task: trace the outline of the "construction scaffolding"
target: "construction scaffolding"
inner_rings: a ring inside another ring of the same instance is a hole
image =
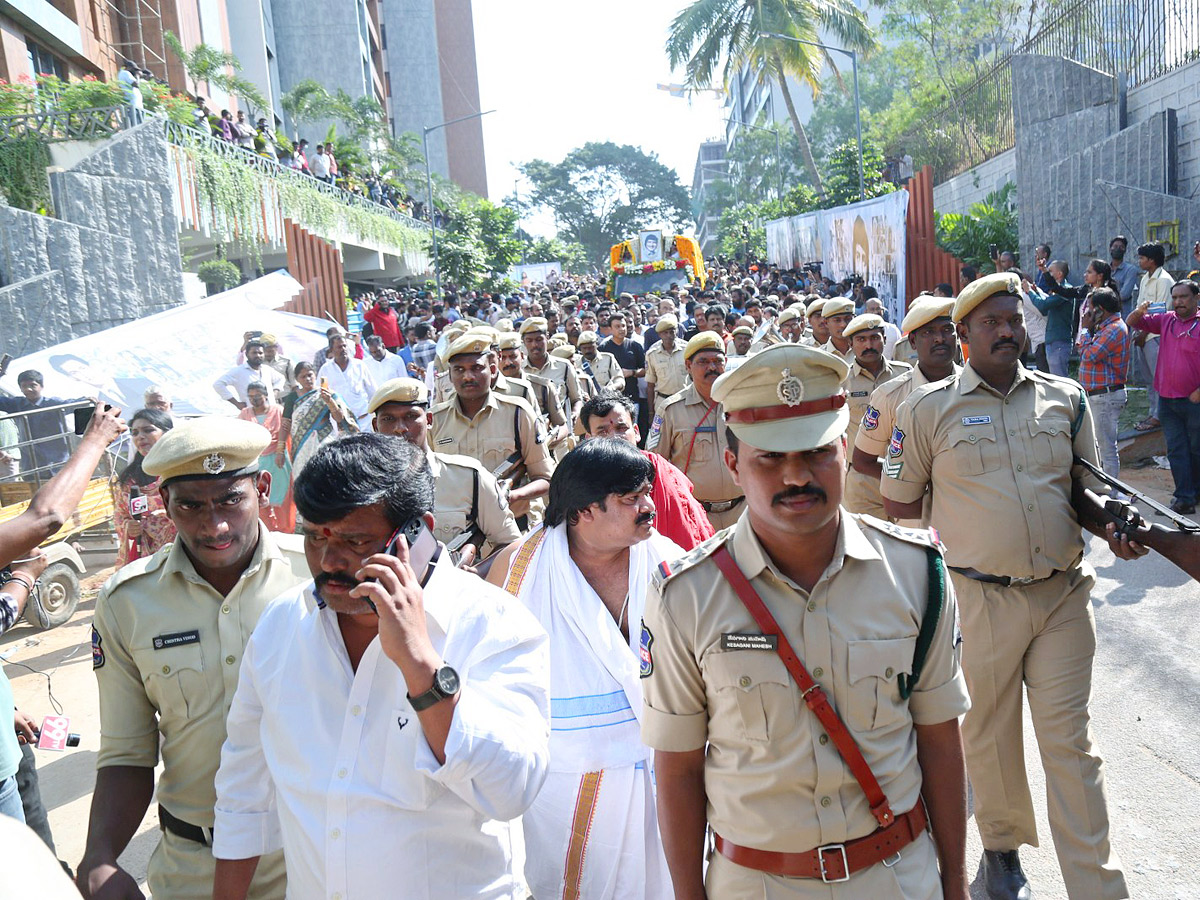
[[[160,0],[104,0],[112,23],[110,48],[119,66],[123,60],[132,60],[140,67],[151,71],[155,77],[167,81],[168,75],[164,31]]]

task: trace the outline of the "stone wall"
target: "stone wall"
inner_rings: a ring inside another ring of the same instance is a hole
[[[1178,193],[1185,197],[1200,198],[1200,58],[1157,79],[1129,90],[1127,101],[1127,119],[1130,124],[1137,124],[1166,109],[1173,109],[1177,111],[1178,127],[1176,138],[1178,175]]]
[[[941,213],[965,213],[972,204],[982,201],[988,194],[999,190],[1016,178],[1016,149],[1011,149],[945,182],[934,187],[934,208]]]
[[[166,146],[161,123],[151,122],[120,134],[70,168],[49,174],[56,219],[8,207],[0,207],[0,321],[6,322],[4,350],[18,356],[136,319],[184,302],[178,236],[172,204]]]

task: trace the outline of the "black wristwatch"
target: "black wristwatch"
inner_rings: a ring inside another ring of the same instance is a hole
[[[427,709],[439,702],[457,694],[460,688],[460,680],[458,674],[452,667],[444,665],[435,672],[432,688],[416,697],[406,694],[408,700],[414,711],[419,712]]]

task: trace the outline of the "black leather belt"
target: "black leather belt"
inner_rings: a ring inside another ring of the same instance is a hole
[[[181,820],[172,814],[160,804],[158,808],[160,826],[164,831],[169,831],[179,837],[199,843],[205,846],[212,846],[213,829],[194,825]]]
[[[743,495],[726,501],[699,501],[706,512],[715,513],[722,513],[730,511],[738,505],[745,499]]]
[[[985,583],[997,584],[1005,587],[1014,586],[1024,586],[1043,582],[1060,573],[1057,571],[1043,578],[999,576],[980,572],[972,568],[949,566],[951,570],[971,579]]]
[[[1111,385],[1104,387],[1089,390],[1086,392],[1088,396],[1093,396],[1106,394],[1124,390],[1126,386],[1123,382],[1122,384]]]

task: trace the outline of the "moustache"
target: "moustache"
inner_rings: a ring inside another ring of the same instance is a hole
[[[652,512],[647,512],[638,516],[635,522],[636,526],[640,526],[650,524],[654,522],[656,518],[656,513]]]
[[[794,487],[777,494],[772,498],[772,505],[780,504],[794,498],[799,498],[809,496],[814,497],[822,502],[826,502],[828,498],[826,491],[815,485],[806,485],[801,487]]]
[[[992,345],[992,350],[993,352],[1005,347],[1011,347],[1015,349],[1019,349],[1015,341],[1006,341],[998,341]]]
[[[344,574],[322,572],[314,577],[314,584],[318,589],[324,586],[331,585],[353,589],[361,582]]]

